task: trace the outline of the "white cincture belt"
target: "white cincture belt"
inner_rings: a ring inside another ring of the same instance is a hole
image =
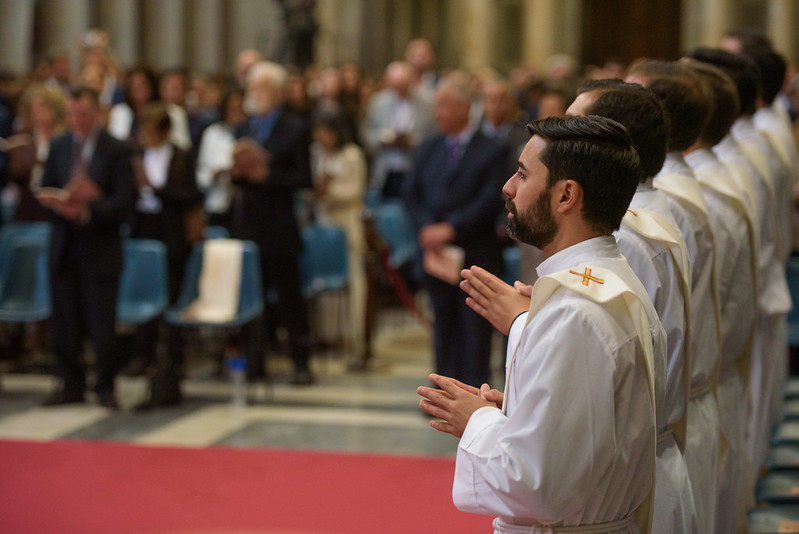
[[[699,398],[712,391],[713,387],[713,381],[711,377],[708,377],[707,379],[700,383],[696,385],[691,385],[689,393],[689,400],[693,400]]]
[[[511,519],[495,518],[493,525],[496,532],[507,534],[550,534],[571,533],[594,534],[603,534],[628,527],[634,524],[634,515],[631,515],[616,521],[577,526],[550,526],[530,524],[530,520],[515,520]]]

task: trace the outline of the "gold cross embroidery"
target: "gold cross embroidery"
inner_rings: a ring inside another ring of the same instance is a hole
[[[579,276],[583,277],[582,283],[584,286],[588,286],[590,281],[596,282],[600,284],[604,284],[604,280],[591,275],[591,268],[586,267],[584,273],[576,272],[572,270],[569,270],[569,273]]]

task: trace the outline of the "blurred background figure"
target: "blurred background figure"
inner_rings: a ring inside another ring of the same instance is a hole
[[[221,226],[231,231],[231,208],[234,192],[229,171],[233,163],[233,153],[235,142],[235,128],[246,119],[243,106],[244,90],[234,88],[223,97],[219,110],[222,120],[210,125],[203,133],[198,152],[196,181],[198,186],[205,196],[205,210],[208,218],[207,223],[212,226]]]
[[[365,350],[364,341],[366,291],[364,226],[362,221],[363,199],[366,187],[366,162],[363,152],[359,146],[352,142],[346,119],[341,113],[321,113],[315,121],[311,151],[314,189],[316,193],[318,222],[344,227],[347,237],[349,274],[347,292],[347,312],[343,322],[346,343],[356,364],[362,362]],[[338,314],[334,295],[321,295],[317,314],[317,334],[323,342],[332,342],[340,332],[332,331],[339,322],[332,319]]]
[[[414,91],[414,74],[411,66],[404,62],[393,62],[386,68],[385,75],[386,88],[374,95],[368,106],[362,129],[363,140],[372,160],[371,175],[369,188],[387,197],[399,197],[404,187],[405,178],[411,167],[413,150],[423,138],[433,132],[434,128],[430,106],[428,102]]]

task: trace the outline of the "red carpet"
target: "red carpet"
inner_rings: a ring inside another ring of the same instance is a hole
[[[68,533],[207,534],[228,533],[291,534],[476,533],[491,533],[491,518],[458,512],[451,503],[451,485],[455,460],[440,458],[418,458],[224,448],[190,449],[144,447],[98,442],[59,441],[43,443],[0,441],[0,533]]]

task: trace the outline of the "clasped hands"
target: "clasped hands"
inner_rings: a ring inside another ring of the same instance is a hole
[[[419,405],[421,409],[437,419],[429,424],[436,430],[461,437],[469,420],[475,411],[484,407],[502,408],[503,393],[484,383],[479,389],[452,378],[431,374],[429,378],[439,389],[423,386],[417,387],[417,393],[423,397]],[[517,281],[511,286],[487,271],[476,266],[460,271],[463,279],[460,284],[461,289],[469,295],[466,300],[467,306],[485,318],[506,336],[515,318],[529,308],[532,287]]]
[[[268,178],[269,172],[269,152],[253,139],[249,138],[243,138],[236,142],[233,153],[233,165],[230,172],[235,176],[243,176],[248,182],[255,183],[263,183]]]

